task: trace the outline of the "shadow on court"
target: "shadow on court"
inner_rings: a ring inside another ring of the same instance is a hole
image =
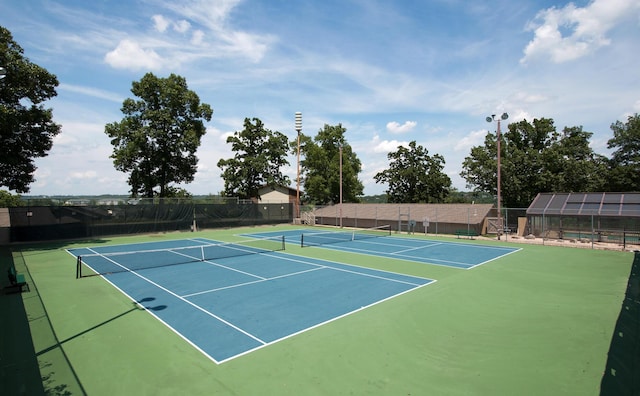
[[[158,311],[166,309],[166,305],[161,305],[153,307],[140,307],[140,304],[142,304],[155,300],[155,298],[151,297],[149,298],[145,298],[139,301],[133,303],[134,307],[129,310],[124,312],[87,329],[63,340],[59,341],[55,344],[49,347],[37,352],[36,355],[39,356],[61,346],[66,343],[99,328],[116,320],[132,312],[142,310],[147,310]]]
[[[0,314],[2,319],[0,327],[0,395],[45,395],[40,375],[38,361],[35,354],[25,302],[34,298],[36,294],[34,285],[30,285],[30,292],[21,293],[0,294]],[[0,291],[5,292],[5,286],[9,286],[9,281],[6,275],[8,270],[14,263],[10,249],[3,247],[0,251],[0,273],[2,277],[0,283]],[[26,268],[20,263],[15,263],[16,270],[25,275]],[[26,279],[31,284],[31,278]]]
[[[159,311],[165,309],[164,305],[148,307],[148,303],[152,302],[156,298],[146,298],[136,302],[132,308],[63,340],[59,340],[53,328],[37,287],[32,279],[21,255],[12,253],[9,248],[0,248],[0,274],[6,274],[9,267],[13,264],[19,273],[24,274],[29,285],[29,291],[0,295],[0,313],[2,320],[0,327],[0,395],[56,395],[87,394],[63,347],[68,342],[116,320],[134,311],[145,310]],[[36,352],[31,329],[36,328],[36,334],[40,334],[38,340],[40,345],[50,345]],[[3,276],[0,281],[1,292],[9,282],[7,277]]]
[[[640,252],[636,251],[626,292],[621,311],[614,330],[605,370],[601,384],[600,396],[635,396],[640,395]]]

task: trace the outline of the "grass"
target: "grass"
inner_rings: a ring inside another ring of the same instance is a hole
[[[75,280],[75,262],[64,248],[112,243],[129,243],[152,240],[186,238],[195,234],[176,234],[123,237],[21,247],[21,254],[14,254],[18,271],[29,274],[32,292],[2,297],[1,313],[5,318],[8,300],[24,309],[20,312],[11,307],[12,325],[27,325],[31,334],[31,350],[21,354],[38,363],[20,365],[22,373],[12,386],[38,389],[31,374],[37,364],[44,394],[134,395],[195,394],[246,395],[422,395],[490,395],[507,394],[530,395],[598,395],[616,320],[621,308],[633,258],[633,253],[514,244],[523,250],[470,270],[463,270],[313,248],[286,247],[288,252],[435,279],[435,283],[217,366],[147,312],[137,309],[128,298],[98,276]],[[248,228],[217,231],[201,231],[197,235],[220,240],[234,240],[239,233],[257,231]],[[455,240],[461,243],[498,244],[493,242]],[[0,344],[3,356],[10,342]],[[3,358],[3,373],[10,373]],[[24,258],[25,268],[21,270],[20,255]],[[3,341],[8,334],[3,324]]]

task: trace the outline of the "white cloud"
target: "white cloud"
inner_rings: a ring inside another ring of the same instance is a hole
[[[106,100],[117,103],[123,103],[123,97],[118,94],[90,87],[61,83],[59,86],[59,90],[77,93],[97,98]]]
[[[184,33],[188,31],[191,27],[191,25],[188,21],[184,20],[176,21],[173,25],[173,29],[178,32],[180,33]]]
[[[405,133],[410,131],[414,129],[417,124],[417,122],[413,121],[407,121],[403,124],[402,125],[397,122],[394,121],[392,122],[387,123],[386,127],[388,132],[395,134]]]
[[[610,39],[606,38],[606,33],[616,25],[619,21],[627,16],[635,9],[640,8],[640,3],[636,0],[595,0],[585,7],[576,7],[572,2],[562,8],[553,7],[539,12],[536,16],[535,21],[529,24],[528,29],[534,31],[534,38],[529,42],[524,51],[524,56],[519,62],[524,63],[532,59],[549,56],[554,63],[561,63],[577,59],[593,52],[599,48],[610,44]]]
[[[123,39],[114,50],[107,53],[104,58],[106,63],[115,68],[119,69],[142,70],[147,69],[156,70],[160,68],[163,62],[161,57],[152,49],[144,49],[137,43],[127,39]]]
[[[239,31],[220,31],[217,37],[221,39],[221,48],[230,54],[236,54],[248,58],[254,62],[259,62],[264,56],[269,48],[270,43],[275,40],[271,35],[261,36]]]
[[[467,136],[465,136],[456,143],[454,147],[454,151],[459,152],[470,152],[470,149],[475,146],[482,145],[487,132],[486,130],[478,130],[470,132]]]
[[[409,143],[405,141],[391,140],[383,140],[382,142],[377,134],[372,141],[373,152],[378,153],[385,153],[393,152],[397,151],[399,146],[403,146],[408,147]]]
[[[154,22],[154,27],[157,31],[162,32],[166,30],[170,23],[171,22],[164,17],[165,16],[159,15],[155,15],[151,18]]]
[[[510,101],[518,103],[522,103],[530,105],[531,104],[542,103],[551,99],[547,96],[542,94],[531,93],[525,92],[517,92],[510,97]]]
[[[178,2],[167,2],[163,4],[166,8],[187,19],[206,28],[211,36],[213,49],[217,52],[232,56],[241,56],[249,59],[254,62],[260,62],[276,38],[270,34],[254,34],[243,31],[234,30],[227,25],[227,20],[231,12],[241,1],[237,0],[225,0],[214,2],[203,0],[185,0]],[[194,36],[191,40],[199,38],[203,38],[199,36]]]
[[[204,32],[201,30],[195,30],[192,35],[191,42],[191,44],[196,45],[201,45],[203,42],[204,36]]]
[[[86,170],[88,171],[81,171],[71,172],[69,176],[73,179],[88,180],[95,179],[97,175],[96,171],[90,170]]]

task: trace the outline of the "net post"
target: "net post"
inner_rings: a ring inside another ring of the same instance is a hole
[[[285,241],[285,237],[283,233],[282,238],[282,250],[285,250],[286,245]]]
[[[76,262],[76,279],[79,279],[81,276],[81,263],[82,261],[81,256],[78,256]]]
[[[300,246],[301,248],[304,247],[304,234],[301,234],[301,240],[300,238],[301,244]]]

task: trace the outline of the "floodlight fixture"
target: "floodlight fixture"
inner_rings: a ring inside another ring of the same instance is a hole
[[[296,208],[296,218],[299,219],[300,217],[300,133],[302,129],[302,112],[295,112],[295,128],[297,132],[297,179],[296,200],[295,204]]]
[[[296,112],[295,115],[295,128],[298,133],[302,130],[302,113],[300,112]]]

